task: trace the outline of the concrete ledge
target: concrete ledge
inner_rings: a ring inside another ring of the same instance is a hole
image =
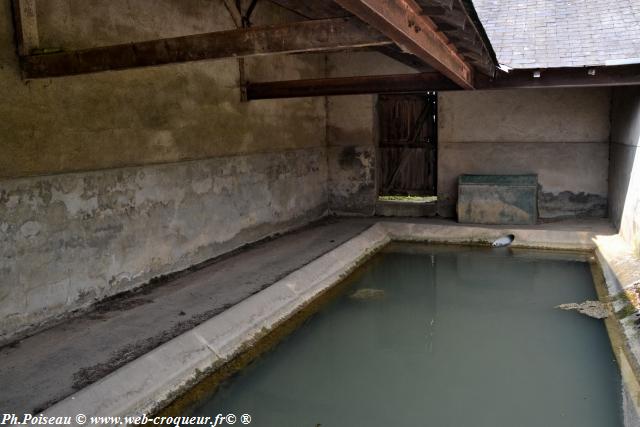
[[[636,322],[640,317],[640,259],[636,257],[631,246],[619,235],[601,236],[596,238],[596,255],[603,274],[608,299],[616,312],[621,314],[607,318],[607,325],[612,342],[612,348],[617,357],[627,392],[625,413],[632,412],[637,420],[640,413],[640,330]]]
[[[394,217],[432,217],[436,215],[437,211],[437,202],[409,201],[393,201],[377,200],[375,207],[375,213],[377,216]]]
[[[609,293],[613,295],[640,284],[640,259],[634,254],[633,249],[620,235],[615,235],[611,236],[597,236],[596,243],[598,249],[596,253],[601,263],[608,287]]]
[[[369,257],[390,241],[385,229],[377,223],[359,235],[260,292],[250,297],[226,311],[168,342],[44,411],[46,416],[73,416],[80,414],[91,416],[126,416],[152,413],[203,376],[234,356],[261,336],[295,313],[317,295],[339,282]]]
[[[193,329],[177,337],[46,410],[45,416],[73,416],[80,413],[90,416],[123,416],[149,414],[160,409],[173,398],[187,390],[200,379],[245,349],[262,336],[296,313],[316,297],[342,280],[369,257],[393,240],[450,243],[488,243],[508,232],[516,235],[515,246],[524,247],[581,250],[595,250],[595,232],[540,229],[506,228],[390,222],[379,222],[355,237],[270,286]]]
[[[466,243],[489,244],[499,237],[512,233],[516,238],[511,246],[518,247],[564,250],[594,250],[596,246],[595,241],[596,233],[589,231],[574,231],[543,229],[536,227],[529,228],[519,227],[490,227],[476,226],[403,223],[388,222],[383,224],[392,240],[443,243],[456,243],[461,244]]]

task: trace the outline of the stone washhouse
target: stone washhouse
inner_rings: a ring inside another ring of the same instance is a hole
[[[156,412],[195,382],[219,359],[232,358],[259,334],[271,328],[338,281],[391,240],[488,243],[510,232],[517,246],[591,251],[602,267],[610,294],[640,292],[640,4],[637,0],[552,2],[507,0],[6,0],[0,2],[0,409],[3,414],[75,414],[121,415]],[[622,358],[639,380],[640,341],[632,327],[620,320]],[[630,297],[628,306],[613,302],[611,310],[637,310],[639,299]],[[209,321],[227,316],[229,329],[208,328]],[[215,356],[194,356],[190,346],[214,349]],[[198,341],[193,333],[215,335],[217,341]],[[247,302],[249,297],[265,300],[258,309]],[[184,354],[173,351],[170,343],[181,343]],[[279,302],[278,315],[269,307]]]

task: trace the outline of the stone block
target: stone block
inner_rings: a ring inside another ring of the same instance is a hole
[[[458,182],[458,201],[457,205],[458,221],[462,223],[485,224],[535,224],[537,220],[537,200],[538,184],[536,175],[460,175]]]

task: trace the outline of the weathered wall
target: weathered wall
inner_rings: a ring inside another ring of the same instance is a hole
[[[179,270],[250,241],[322,216],[327,208],[326,120],[324,98],[240,103],[238,62],[234,60],[210,61],[26,82],[21,80],[15,50],[9,2],[0,2],[0,147],[0,241],[0,341],[11,334],[85,306],[97,299],[140,285],[152,277]],[[205,0],[116,0],[108,2],[87,2],[83,0],[50,0],[38,2],[41,47],[75,48],[234,28],[222,3]],[[325,66],[324,55],[297,55],[247,60],[247,76],[252,79],[319,77]],[[265,1],[255,11],[255,23],[281,22],[297,18]]]
[[[439,94],[438,197],[439,215],[454,216],[457,196],[457,177],[462,174],[512,174],[537,173],[540,185],[539,200],[539,213],[541,218],[573,216],[605,217],[607,213],[607,188],[610,90],[605,88],[587,89],[548,89],[462,92],[443,92]]]
[[[374,213],[378,190],[376,182],[377,146],[377,132],[378,120],[376,108],[377,95],[356,95],[354,96],[337,96],[327,97],[327,135],[329,174],[329,205],[331,210],[338,213],[370,215]],[[358,75],[379,75],[416,72],[415,70],[377,52],[351,52],[327,55],[327,77],[344,77]]]
[[[610,218],[623,237],[634,249],[637,255],[640,256],[640,152],[638,148],[640,144],[640,87],[614,88],[612,107],[612,121],[609,184],[609,206]]]
[[[0,74],[3,90],[0,106],[0,136],[4,152],[0,159],[0,178],[96,169],[207,158],[214,156],[314,147],[324,144],[324,102],[320,98],[239,103],[237,60],[207,61],[45,80],[21,81],[14,48],[9,2],[2,2],[0,9],[2,24],[0,38]],[[38,2],[41,47],[78,48],[235,28],[222,3],[205,0],[161,1],[116,0],[107,2],[87,2],[83,0],[48,0]],[[324,55],[292,55],[259,58],[247,60],[247,76],[254,80],[283,78],[318,77],[324,68]],[[256,21],[277,22],[296,18],[261,1],[255,11]]]

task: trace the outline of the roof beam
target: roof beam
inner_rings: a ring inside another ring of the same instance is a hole
[[[323,19],[335,17],[339,17],[352,16],[349,12],[336,4],[331,0],[315,0],[311,1],[297,0],[269,0],[273,3],[309,19]],[[417,57],[411,54],[403,52],[400,48],[393,45],[378,47],[373,49],[399,62],[415,69],[421,72],[426,71],[431,68]],[[445,1],[454,1],[452,0],[442,0]]]
[[[429,19],[422,15],[420,7],[412,0],[336,0],[337,3],[384,34],[407,51],[415,55],[462,87],[469,89],[473,88],[473,68],[449,44],[446,38],[436,30],[435,26]]]
[[[248,100],[324,96],[393,93],[417,93],[429,91],[442,91],[459,90],[458,86],[436,71],[424,73],[316,79],[251,83],[247,85]],[[475,83],[477,89],[493,90],[515,88],[565,87],[617,86],[640,85],[640,64],[585,68],[549,69],[541,71],[541,77],[533,78],[533,70],[513,70],[509,73],[502,73],[493,78],[478,74]]]
[[[37,55],[26,55],[21,58],[25,78],[45,78],[158,65],[191,61],[276,54],[326,51],[386,45],[393,44],[388,38],[354,18],[337,18],[331,19],[299,22],[282,25],[257,27],[132,43],[65,52]]]
[[[421,5],[422,6],[423,4],[430,5],[434,5],[446,8],[450,10],[452,10],[454,6],[456,0],[417,0],[417,3]]]
[[[393,44],[394,45],[381,46],[375,47],[371,49],[379,52],[388,57],[409,67],[414,69],[419,72],[433,71],[433,68],[427,65],[421,60],[415,56],[411,54],[403,52],[397,45]]]
[[[493,79],[486,76],[477,76],[476,85],[478,89],[538,88],[543,87],[580,87],[613,86],[640,85],[640,64],[629,65],[565,68],[554,68],[538,70],[530,69],[513,69],[507,73],[503,72],[498,73]],[[539,73],[539,77],[534,77],[534,73]]]
[[[428,16],[438,27],[438,29],[445,28],[464,30],[467,20],[467,16],[462,12],[458,10],[445,8],[438,6],[422,7],[422,15]]]
[[[338,17],[344,17],[349,16],[349,13],[339,6],[334,3],[333,0],[314,0],[310,1],[302,0],[269,0],[271,2],[300,15],[308,19],[322,19]]]
[[[438,72],[424,72],[426,73],[390,75],[348,77],[300,80],[251,83],[247,84],[247,100],[324,96],[367,94],[390,93],[410,93],[440,90],[456,90],[460,88]]]

